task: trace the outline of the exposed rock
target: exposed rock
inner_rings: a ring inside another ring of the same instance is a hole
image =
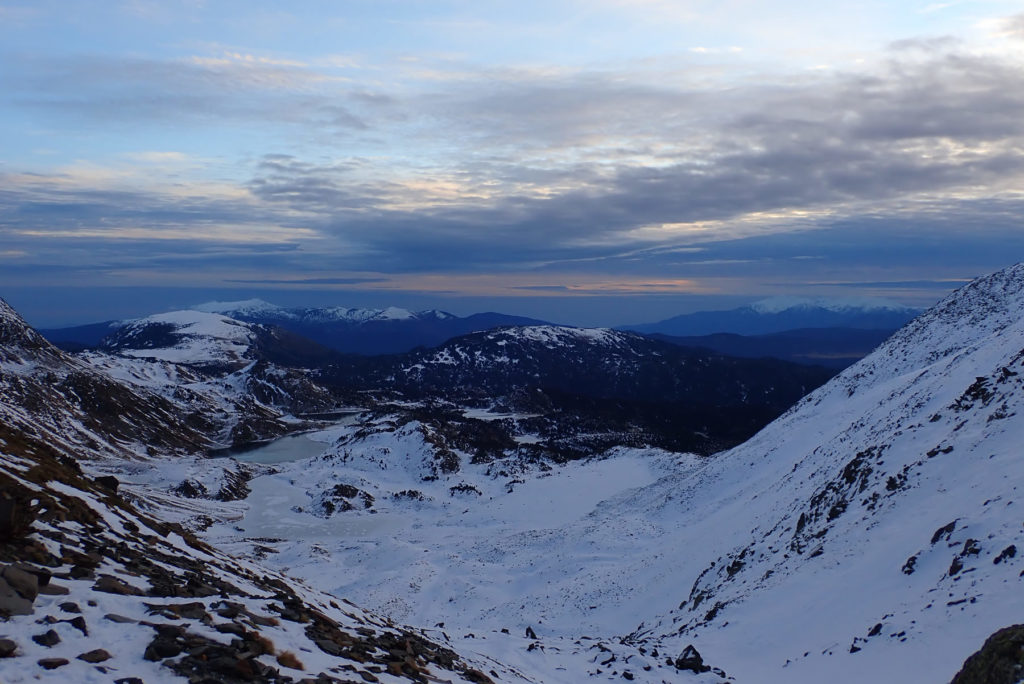
[[[106,476],[96,477],[94,480],[98,485],[112,493],[116,493],[120,484],[119,480],[115,476]]]
[[[103,649],[96,649],[79,655],[77,658],[89,663],[99,663],[108,660],[112,657],[110,653]]]
[[[952,679],[952,684],[1016,684],[1024,679],[1024,625],[1013,625],[996,632],[987,639],[980,650],[968,657],[959,673]]]
[[[23,597],[11,587],[4,579],[0,578],[0,616],[31,615],[33,612],[32,602]]]
[[[68,587],[50,582],[44,586],[40,586],[39,590],[39,594],[43,595],[58,596],[62,596],[70,594],[70,590]]]
[[[17,644],[13,640],[7,639],[0,639],[0,658],[6,658],[13,657],[17,649]]]
[[[128,624],[135,623],[138,621],[132,618],[110,613],[105,615],[104,618],[105,619],[115,623],[124,624]]]
[[[53,670],[68,664],[69,660],[62,658],[44,658],[37,661],[38,665],[48,670]]]
[[[24,570],[24,569],[12,565],[4,568],[1,574],[8,585],[24,598],[31,602],[35,600],[39,593],[39,587],[40,583],[37,576]],[[47,573],[47,582],[49,577]]]
[[[1012,559],[1016,556],[1017,550],[1015,545],[1010,545],[1001,551],[993,560],[993,564],[998,564],[1006,560]]]
[[[96,591],[120,595],[141,596],[144,592],[111,575],[101,575],[94,585],[92,590]]]
[[[32,640],[38,644],[47,647],[52,647],[61,642],[60,637],[56,631],[52,629],[44,633],[32,636]]]
[[[698,674],[710,671],[711,667],[704,664],[703,657],[692,644],[686,647],[678,658],[675,659],[674,666],[678,669],[691,671]]]
[[[22,538],[28,533],[31,525],[35,518],[35,513],[27,501],[11,498],[6,493],[0,496],[0,542],[7,542]]]
[[[72,626],[80,631],[84,636],[88,637],[89,635],[86,622],[84,618],[80,615],[66,621]]]

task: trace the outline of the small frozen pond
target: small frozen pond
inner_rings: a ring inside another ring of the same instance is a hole
[[[302,460],[320,455],[329,446],[322,442],[315,441],[306,434],[297,434],[282,437],[271,442],[233,455],[238,460],[252,463],[267,464],[276,464]]]
[[[263,464],[278,464],[308,459],[322,454],[332,440],[332,433],[337,432],[337,428],[357,424],[360,414],[352,414],[334,423],[330,428],[313,432],[285,436],[268,443],[245,450],[229,454],[240,461]]]

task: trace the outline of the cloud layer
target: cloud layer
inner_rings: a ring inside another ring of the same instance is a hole
[[[935,284],[1003,265],[1024,247],[1024,61],[1018,49],[1024,14],[990,20],[991,33],[1005,50],[948,37],[905,39],[834,69],[760,69],[737,47],[581,66],[484,64],[462,55],[366,59],[357,56],[269,54],[218,48],[203,55],[18,54],[0,82],[5,94],[0,114],[41,127],[67,143],[60,164],[41,162],[38,149],[0,166],[0,285],[49,278],[56,266],[97,285],[200,271],[208,284],[317,285],[362,289],[403,287],[452,292],[481,286],[477,276],[506,276],[506,293],[676,292],[680,289],[754,294],[765,287],[849,287],[935,290]]]

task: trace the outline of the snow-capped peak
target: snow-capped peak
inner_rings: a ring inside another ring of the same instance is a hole
[[[124,326],[105,342],[105,346],[128,356],[152,358],[180,363],[220,363],[240,361],[249,350],[255,339],[255,334],[251,325],[220,314],[190,310],[181,310],[154,315],[125,322]]]
[[[413,318],[413,313],[403,308],[395,307],[389,307],[381,311],[380,311],[376,318],[387,320],[405,320]]]
[[[913,311],[914,309],[895,301],[881,298],[813,298],[786,296],[780,296],[763,299],[749,305],[755,312],[763,314],[775,314],[796,309],[822,309],[835,312],[860,311],[891,311],[896,312]]]
[[[188,307],[192,310],[209,313],[254,315],[271,312],[275,313],[281,311],[281,307],[257,298],[234,301],[212,301]]]

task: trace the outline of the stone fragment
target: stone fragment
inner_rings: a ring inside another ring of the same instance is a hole
[[[79,615],[67,621],[74,627],[80,631],[84,636],[88,637],[89,635],[85,618]]]
[[[144,594],[140,589],[132,586],[120,579],[110,575],[101,575],[92,588],[95,591],[121,595],[140,596]]]
[[[0,658],[6,658],[13,657],[17,649],[17,644],[13,640],[7,639],[0,639]]]
[[[39,581],[37,576],[18,567],[14,566],[8,566],[3,569],[1,575],[8,585],[24,598],[31,602],[35,600],[39,593]]]
[[[43,646],[50,647],[54,646],[61,641],[60,637],[55,630],[51,629],[44,633],[32,636],[33,641]]]
[[[134,619],[116,614],[105,614],[104,619],[117,623],[122,624],[136,623],[138,621]]]
[[[33,612],[32,601],[25,598],[11,587],[3,578],[0,578],[0,616],[31,615]]]
[[[53,670],[68,664],[69,660],[62,658],[44,658],[37,661],[38,665],[48,670]]]
[[[96,649],[79,655],[77,658],[86,662],[95,664],[108,660],[112,657],[110,653],[103,649]]]

